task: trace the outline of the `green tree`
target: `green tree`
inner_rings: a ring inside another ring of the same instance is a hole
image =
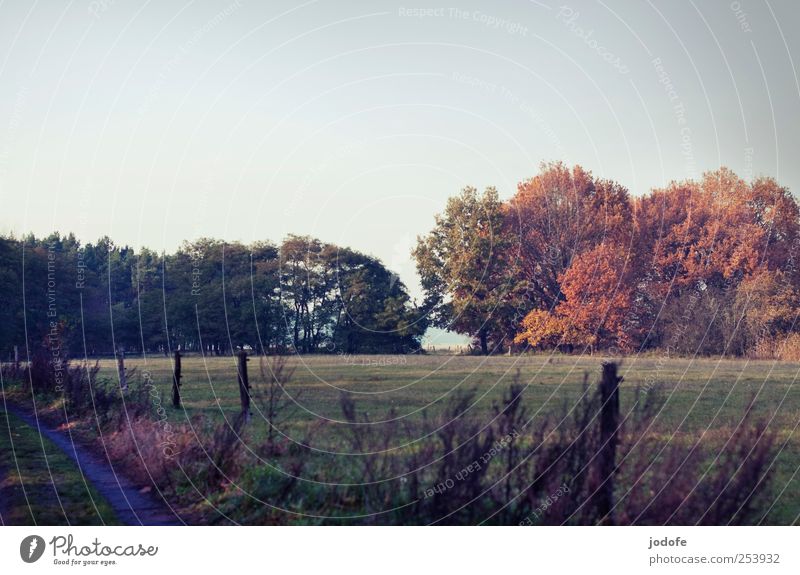
[[[490,341],[494,343],[493,347],[501,346],[507,335],[505,311],[518,282],[506,227],[506,218],[503,206],[494,188],[488,188],[480,195],[475,188],[467,187],[459,195],[448,200],[444,213],[436,216],[434,229],[424,237],[420,237],[413,253],[426,297],[423,307],[430,315],[433,325],[475,337],[484,355],[490,352]]]

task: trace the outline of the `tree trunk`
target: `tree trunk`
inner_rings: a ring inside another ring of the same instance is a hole
[[[481,329],[479,333],[479,337],[481,348],[481,352],[484,356],[489,354],[488,347],[488,335],[485,329]]]

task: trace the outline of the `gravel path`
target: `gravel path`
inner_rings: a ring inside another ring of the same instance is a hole
[[[41,433],[51,441],[81,469],[85,477],[110,504],[118,520],[125,525],[182,525],[186,523],[161,500],[147,493],[141,493],[134,484],[121,474],[116,473],[110,463],[101,459],[75,443],[67,432],[50,429],[40,418],[38,424],[35,417],[6,402],[7,410],[35,429],[39,429]]]

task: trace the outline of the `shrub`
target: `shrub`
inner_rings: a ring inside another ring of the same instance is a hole
[[[800,362],[800,333],[790,333],[792,334],[761,338],[755,346],[751,354],[755,359],[765,359],[796,362]]]

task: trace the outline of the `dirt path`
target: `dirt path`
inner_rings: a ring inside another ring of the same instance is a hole
[[[92,484],[111,506],[118,520],[125,525],[182,525],[186,523],[164,503],[150,494],[141,493],[134,484],[122,475],[115,472],[112,466],[74,442],[68,433],[49,428],[40,417],[38,426],[35,417],[6,402],[7,410],[33,428],[39,430],[79,467],[87,481]]]

